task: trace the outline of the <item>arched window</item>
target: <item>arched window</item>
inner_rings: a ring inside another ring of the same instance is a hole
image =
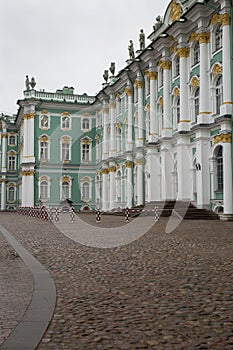
[[[193,65],[195,65],[199,63],[200,61],[200,47],[199,42],[196,42],[193,48]]]
[[[90,122],[88,118],[84,118],[82,121],[82,129],[85,130],[89,130],[90,128]]]
[[[200,89],[198,86],[195,90],[194,95],[194,110],[195,122],[197,122],[197,117],[199,114],[199,99]]]
[[[40,115],[39,123],[39,127],[42,129],[47,130],[49,127],[49,116],[45,114],[41,114],[43,115]]]
[[[84,182],[82,186],[82,198],[85,200],[89,200],[90,198],[90,183],[88,182]]]
[[[176,104],[176,115],[177,125],[180,121],[180,97],[177,97]]]
[[[41,181],[40,186],[40,198],[44,200],[48,199],[49,195],[48,197],[48,182],[46,181]]]
[[[67,136],[65,136],[61,138],[61,161],[70,161],[71,159],[71,139]]]
[[[41,136],[40,143],[40,160],[43,161],[47,161],[49,158],[49,144],[47,136],[43,136],[42,138]]]
[[[215,51],[220,50],[218,49],[222,48],[222,26],[220,25],[216,28],[215,33]]]
[[[63,130],[67,130],[70,129],[70,116],[66,115],[64,115],[63,117],[62,115],[61,122],[61,127]]]
[[[70,195],[69,197],[69,182],[64,181],[62,184],[62,198],[63,200],[68,199],[69,199]]]
[[[222,76],[219,76],[216,81],[215,88],[215,93],[216,109],[216,114],[220,114],[220,107],[222,103]]]
[[[174,77],[176,77],[180,75],[180,59],[178,55],[177,55],[174,60]]]
[[[16,135],[10,135],[8,141],[9,146],[15,146],[16,144]]]
[[[223,148],[224,147],[220,146],[217,152],[216,157],[217,175],[217,190],[218,192],[222,192],[223,190]]]
[[[15,200],[15,186],[13,184],[9,184],[11,185],[8,187],[8,202],[13,203]]]

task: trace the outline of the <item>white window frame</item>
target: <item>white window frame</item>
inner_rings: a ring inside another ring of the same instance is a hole
[[[38,157],[40,161],[45,162],[49,161],[50,159],[50,138],[46,135],[41,135],[39,139],[39,153]],[[43,142],[47,142],[47,150],[48,156],[47,158],[43,158],[41,157],[42,151],[41,153],[42,148],[41,143]]]
[[[61,119],[61,130],[66,131],[71,130],[71,116],[68,114],[62,114]],[[64,123],[64,122],[68,124],[67,125],[65,124]]]
[[[17,167],[17,156],[16,152],[12,152],[12,151],[8,153],[8,167],[9,171],[16,171]],[[11,167],[13,163],[14,165],[14,166],[12,169]],[[10,159],[11,158],[13,159]]]
[[[13,133],[10,133],[8,136],[8,146],[12,146],[12,147],[17,145],[17,134]],[[14,143],[12,143],[10,142],[12,137],[13,139],[14,137]]]
[[[16,200],[16,190],[17,188],[15,183],[9,183],[7,186],[7,202],[10,203],[14,203]],[[13,188],[14,190],[13,194],[15,195],[12,197],[14,197],[13,200],[10,200],[10,189]]]
[[[60,138],[60,161],[63,162],[70,162],[71,160],[71,150],[72,140],[70,136],[66,135],[65,135]],[[63,159],[63,146],[64,144],[68,145],[68,150],[69,154],[67,155],[69,155],[67,159]]]
[[[81,163],[90,163],[92,160],[92,140],[90,138],[86,137],[82,139],[81,140],[81,145],[80,150],[81,154],[80,155]],[[89,154],[88,160],[84,159],[83,156],[83,149],[85,145],[89,145],[89,150],[88,154]]]
[[[81,130],[86,131],[90,131],[91,129],[91,118],[89,117],[83,117],[81,121]],[[86,121],[88,125],[85,125]]]
[[[81,198],[81,199],[86,202],[90,202],[92,199],[92,181],[93,181],[91,177],[90,176],[86,176],[80,179],[80,181]],[[89,184],[89,196],[87,197],[84,196],[84,186],[87,184]]]
[[[47,176],[44,176],[44,175],[39,178],[39,186],[38,191],[39,199],[43,202],[47,202],[50,198],[51,181],[51,178]],[[47,185],[47,197],[42,197],[41,185],[44,181]]]
[[[50,115],[46,113],[41,113],[39,116],[39,128],[43,130],[47,130],[50,129]],[[42,121],[44,116],[48,118],[48,125],[46,126],[42,125]]]
[[[68,200],[69,199],[71,199],[72,182],[72,178],[69,175],[65,175],[60,178],[60,200],[64,200],[67,199],[67,198],[64,198],[63,193],[63,185],[64,183],[68,183]]]

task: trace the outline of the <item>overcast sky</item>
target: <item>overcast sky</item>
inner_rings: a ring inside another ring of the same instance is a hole
[[[139,48],[139,32],[142,27],[147,37],[152,31],[156,16],[163,14],[171,0],[142,0],[138,1],[132,0],[47,0],[0,0],[0,112],[9,113],[16,113],[17,109],[16,101],[22,97],[22,93],[25,88],[25,76],[35,77],[37,83],[36,90],[44,89],[52,92],[65,86],[73,86],[76,93],[94,95],[99,92],[104,81],[102,76],[105,69],[109,69],[111,61],[116,63],[116,73],[124,67],[128,58],[128,48],[129,40],[133,39],[135,51]],[[147,39],[146,45],[150,44]]]

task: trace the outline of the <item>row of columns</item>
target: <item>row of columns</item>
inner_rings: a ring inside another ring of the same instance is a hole
[[[2,176],[0,182],[1,180],[1,210],[5,210],[6,208],[6,186],[7,178],[6,180],[7,162],[7,131],[5,122],[2,121],[2,136],[1,134],[2,140],[2,161],[1,168]]]

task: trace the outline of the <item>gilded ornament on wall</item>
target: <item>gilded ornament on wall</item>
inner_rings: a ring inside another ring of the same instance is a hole
[[[174,21],[179,21],[182,15],[182,8],[180,4],[175,1],[173,1],[171,5],[171,19],[174,23]]]

